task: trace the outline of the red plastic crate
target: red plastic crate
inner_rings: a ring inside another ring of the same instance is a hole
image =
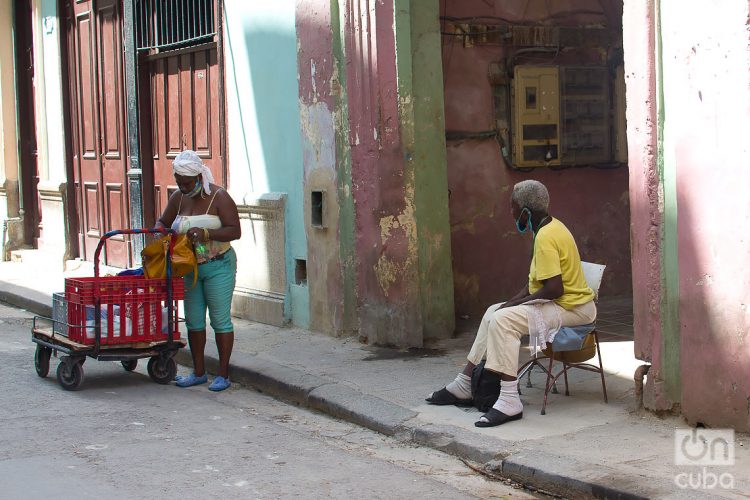
[[[167,283],[165,279],[152,279],[136,276],[108,276],[102,277],[65,278],[65,298],[67,303],[68,337],[75,342],[89,345],[95,343],[95,312],[98,304],[101,312],[101,345],[111,345],[161,341],[166,341],[168,337],[166,312],[167,300]],[[184,279],[175,277],[172,281],[173,325],[173,339],[180,339],[177,318],[178,303],[184,298]]]

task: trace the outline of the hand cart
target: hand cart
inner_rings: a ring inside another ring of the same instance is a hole
[[[94,277],[65,278],[64,308],[68,309],[64,319],[34,316],[31,340],[36,343],[35,366],[37,374],[44,379],[49,371],[51,354],[63,353],[57,369],[57,380],[65,390],[77,390],[83,381],[83,365],[87,357],[103,361],[120,361],[125,371],[134,371],[139,359],[149,358],[147,369],[150,376],[157,383],[166,384],[173,380],[177,369],[174,357],[178,350],[185,346],[185,340],[180,339],[177,314],[179,302],[184,298],[183,278],[171,278],[171,251],[174,245],[174,231],[170,229],[154,228],[110,231],[101,237],[94,255]],[[99,256],[106,240],[113,235],[144,234],[170,234],[170,244],[167,248],[167,277],[154,279],[141,276],[99,276]]]

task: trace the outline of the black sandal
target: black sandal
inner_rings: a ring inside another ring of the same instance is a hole
[[[468,406],[472,406],[473,402],[471,399],[463,400],[458,398],[450,392],[445,387],[437,391],[433,392],[429,397],[425,399],[428,403],[435,405],[447,405]]]
[[[492,408],[482,416],[487,420],[487,422],[479,421],[475,422],[475,427],[492,427],[501,425],[512,421],[521,419],[523,414],[522,412],[515,415],[509,416],[494,408]]]

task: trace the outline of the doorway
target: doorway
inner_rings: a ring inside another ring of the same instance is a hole
[[[529,276],[527,264],[533,241],[517,233],[509,213],[510,194],[515,183],[528,179],[542,181],[550,192],[550,212],[572,231],[583,260],[607,265],[601,296],[632,301],[629,176],[627,165],[621,0],[582,0],[580,10],[558,2],[519,2],[513,5],[497,0],[440,0],[440,18],[447,141],[448,178],[456,317],[469,322],[479,319],[487,307],[517,293]]]
[[[145,223],[150,226],[160,217],[170,196],[177,190],[172,169],[172,161],[182,150],[189,149],[194,150],[211,171],[217,184],[228,187],[225,129],[223,62],[221,58],[221,2],[212,0],[170,0],[158,3],[146,0],[136,3],[136,36],[140,93],[140,121],[144,175],[144,205]],[[168,12],[179,12],[179,18],[170,18]]]
[[[24,244],[36,249],[41,232],[41,206],[38,191],[39,178],[37,156],[36,123],[34,81],[34,63],[32,17],[32,8],[30,0],[16,0],[15,5],[15,48],[18,109],[19,157],[21,168],[21,207],[23,211],[24,237]]]

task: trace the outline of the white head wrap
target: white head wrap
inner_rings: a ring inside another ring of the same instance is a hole
[[[177,155],[173,162],[173,172],[178,175],[190,177],[201,175],[202,179],[203,190],[207,195],[211,195],[210,184],[215,181],[208,167],[203,163],[198,154],[191,150],[184,150]]]

